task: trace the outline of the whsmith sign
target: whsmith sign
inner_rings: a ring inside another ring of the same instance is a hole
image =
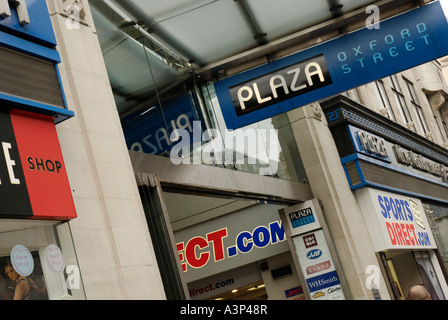
[[[448,42],[446,38],[448,26],[444,13],[438,1],[381,22],[380,29],[363,29],[259,67],[216,82],[215,88],[228,129],[236,129],[299,107],[318,100],[353,88],[441,57],[448,54]]]

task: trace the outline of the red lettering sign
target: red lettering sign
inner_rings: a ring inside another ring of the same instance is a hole
[[[39,115],[28,112],[16,110],[10,112],[11,121],[14,131],[20,156],[20,161],[22,166],[30,201],[32,207],[33,217],[52,219],[69,219],[77,217],[71,191],[54,122],[52,116]]]
[[[188,265],[194,268],[203,268],[209,261],[212,252],[215,262],[225,259],[223,238],[228,237],[227,228],[223,228],[207,234],[206,238],[198,236],[189,240],[185,247],[184,242],[177,243],[176,245],[183,272],[187,271]],[[211,251],[207,250],[210,246],[210,243],[212,247]]]

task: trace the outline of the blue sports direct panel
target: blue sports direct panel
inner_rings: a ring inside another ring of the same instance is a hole
[[[353,88],[441,57],[448,54],[448,42],[446,38],[448,31],[448,24],[439,1],[381,22],[379,29],[363,29],[240,74],[215,82],[215,88],[227,127],[231,129],[239,128]]]

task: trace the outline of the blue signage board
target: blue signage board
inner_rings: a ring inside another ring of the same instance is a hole
[[[5,31],[31,41],[40,43],[46,46],[51,47],[56,46],[56,41],[51,22],[46,2],[42,0],[23,0],[19,1],[10,1],[9,4],[10,8],[4,8],[5,11],[9,11],[4,15],[11,14],[3,18],[0,17],[0,31]],[[23,17],[19,17],[18,11],[20,11],[22,15],[28,18],[26,22],[23,22]],[[17,9],[20,5],[20,10]],[[15,5],[14,2],[18,2]]]
[[[300,52],[222,80],[215,83],[215,89],[227,127],[233,129],[242,127],[356,87],[444,56],[448,54],[448,23],[439,2],[435,2],[380,22],[380,29],[363,29],[310,48]]]
[[[57,43],[47,5],[45,0],[18,0],[12,1],[0,0],[0,64],[6,66],[13,62],[15,71],[10,73],[3,67],[0,79],[0,102],[5,104],[8,108],[12,107],[38,113],[52,115],[56,124],[75,115],[74,111],[68,110],[58,66],[61,61],[60,56],[56,48]],[[43,95],[38,87],[44,82],[49,90]],[[41,70],[38,73],[32,70]],[[23,81],[26,77],[28,81]]]

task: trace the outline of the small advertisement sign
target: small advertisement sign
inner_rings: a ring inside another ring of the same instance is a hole
[[[292,236],[304,233],[316,229],[321,228],[319,221],[318,215],[319,205],[316,199],[307,201],[298,205],[294,206],[287,207],[281,210],[285,216],[285,220],[288,226]]]
[[[321,229],[315,231],[294,237],[293,241],[301,269],[309,291],[311,299],[316,300],[341,300],[345,299],[339,278],[337,274],[323,230]]]

